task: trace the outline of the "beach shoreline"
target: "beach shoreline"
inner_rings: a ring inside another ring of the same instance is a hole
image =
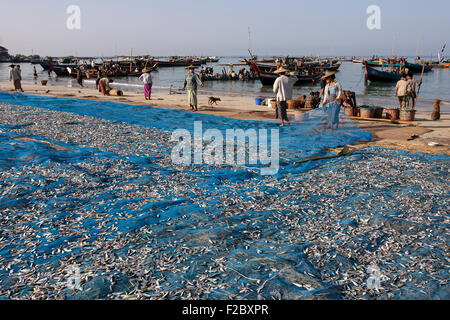
[[[373,137],[372,142],[359,144],[356,147],[378,146],[393,149],[416,152],[435,153],[441,152],[450,155],[450,111],[448,107],[441,107],[441,119],[437,121],[430,121],[430,112],[417,109],[415,122],[417,126],[402,125],[371,121],[354,121],[360,127],[372,133]],[[185,94],[171,94],[158,91],[154,92],[150,101],[145,100],[143,94],[139,92],[124,91],[123,96],[104,96],[97,90],[90,88],[83,88],[60,86],[48,86],[23,84],[24,93],[42,96],[83,99],[98,101],[107,101],[120,102],[139,106],[144,105],[157,108],[174,109],[189,111]],[[243,96],[224,96],[213,90],[208,90],[209,95],[199,91],[199,113],[244,120],[275,120],[275,113],[272,108],[265,106],[257,106],[252,98]],[[208,96],[219,96],[222,100],[216,105],[208,106]],[[0,82],[0,91],[10,91],[12,86],[10,82]],[[293,118],[298,111],[288,110],[288,115]],[[438,146],[428,146],[429,142],[437,142]]]

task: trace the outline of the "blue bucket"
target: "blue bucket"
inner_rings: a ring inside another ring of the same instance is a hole
[[[262,102],[266,99],[262,98],[255,98],[255,104],[258,105],[262,105]]]

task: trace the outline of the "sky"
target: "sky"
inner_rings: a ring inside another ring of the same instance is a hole
[[[87,0],[2,0],[0,15],[0,45],[8,48],[11,54],[38,54],[42,56],[104,56],[149,54],[154,56],[187,55],[247,56],[250,45],[254,54],[259,56],[282,55],[298,56],[303,55],[344,56],[391,55],[393,48],[395,56],[436,55],[445,43],[450,43],[450,0],[419,1],[415,0],[323,0],[319,1],[287,0],[283,1],[251,0],[129,0],[125,1]],[[377,5],[380,9],[380,29],[371,30],[366,26],[369,15],[365,12],[370,5]],[[67,29],[67,21],[71,15],[65,12],[70,5],[77,5],[80,9],[80,29]]]

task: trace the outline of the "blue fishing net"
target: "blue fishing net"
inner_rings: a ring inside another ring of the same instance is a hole
[[[86,299],[124,297],[136,298],[285,299],[337,299],[352,297],[350,293],[366,283],[339,282],[335,274],[367,269],[367,252],[382,252],[383,246],[388,244],[392,233],[403,232],[407,235],[430,229],[422,241],[424,245],[420,251],[411,243],[400,248],[396,257],[379,263],[382,273],[420,257],[434,256],[434,275],[419,270],[403,289],[384,291],[380,298],[424,298],[416,284],[427,282],[429,298],[448,297],[448,290],[441,282],[448,277],[448,268],[442,268],[446,254],[441,247],[447,226],[442,214],[448,206],[448,188],[442,187],[448,177],[448,156],[419,154],[374,148],[357,151],[349,157],[296,164],[297,160],[333,154],[324,149],[370,140],[372,135],[357,126],[334,104],[295,117],[290,125],[280,128],[276,122],[237,120],[170,109],[160,109],[119,103],[44,97],[21,94],[0,93],[0,101],[47,110],[67,112],[111,121],[112,125],[123,123],[146,127],[167,138],[174,129],[194,130],[194,121],[201,121],[204,129],[279,129],[280,169],[275,176],[263,176],[258,169],[262,166],[220,166],[212,165],[176,166],[167,161],[173,144],[168,139],[154,144],[150,136],[144,154],[120,154],[99,146],[82,145],[76,142],[60,141],[44,136],[26,135],[34,140],[19,139],[28,124],[0,124],[0,169],[2,173],[0,184],[0,287],[3,298],[30,298],[39,287],[48,298]],[[64,287],[67,265],[76,265],[84,279],[80,289],[70,290]],[[412,221],[404,214],[413,211],[416,203],[429,203],[433,202],[419,216],[428,214],[432,222]],[[427,174],[405,169],[404,163],[417,167],[428,165]],[[399,198],[407,200],[395,209],[387,205]],[[53,275],[43,282],[30,274]],[[344,255],[346,249],[360,253],[355,257]],[[70,150],[58,150],[42,140]],[[385,160],[393,159],[389,168],[382,167]],[[371,298],[365,291],[357,297]],[[419,185],[425,177],[430,185]],[[9,297],[5,293],[9,287],[12,291]],[[363,167],[368,175],[360,176]]]

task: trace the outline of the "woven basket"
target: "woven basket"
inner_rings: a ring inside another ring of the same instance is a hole
[[[384,109],[380,107],[379,108],[375,108],[374,111],[374,118],[382,118],[383,112]]]
[[[360,117],[363,118],[373,118],[374,116],[375,109],[367,108],[360,108]]]
[[[357,113],[357,109],[353,107],[349,106],[345,106],[344,109],[346,115],[350,117],[352,117],[356,115]]]
[[[400,110],[397,108],[388,108],[390,109],[385,109],[386,113],[386,118],[392,120],[398,120],[400,116]]]
[[[409,110],[400,110],[400,120],[403,121],[414,121],[415,118],[415,114],[416,110],[411,109]]]
[[[277,101],[275,100],[271,100],[270,103],[272,108],[275,109],[276,107]]]
[[[287,108],[290,109],[295,109],[297,108],[297,104],[296,100],[288,100],[287,103]]]

